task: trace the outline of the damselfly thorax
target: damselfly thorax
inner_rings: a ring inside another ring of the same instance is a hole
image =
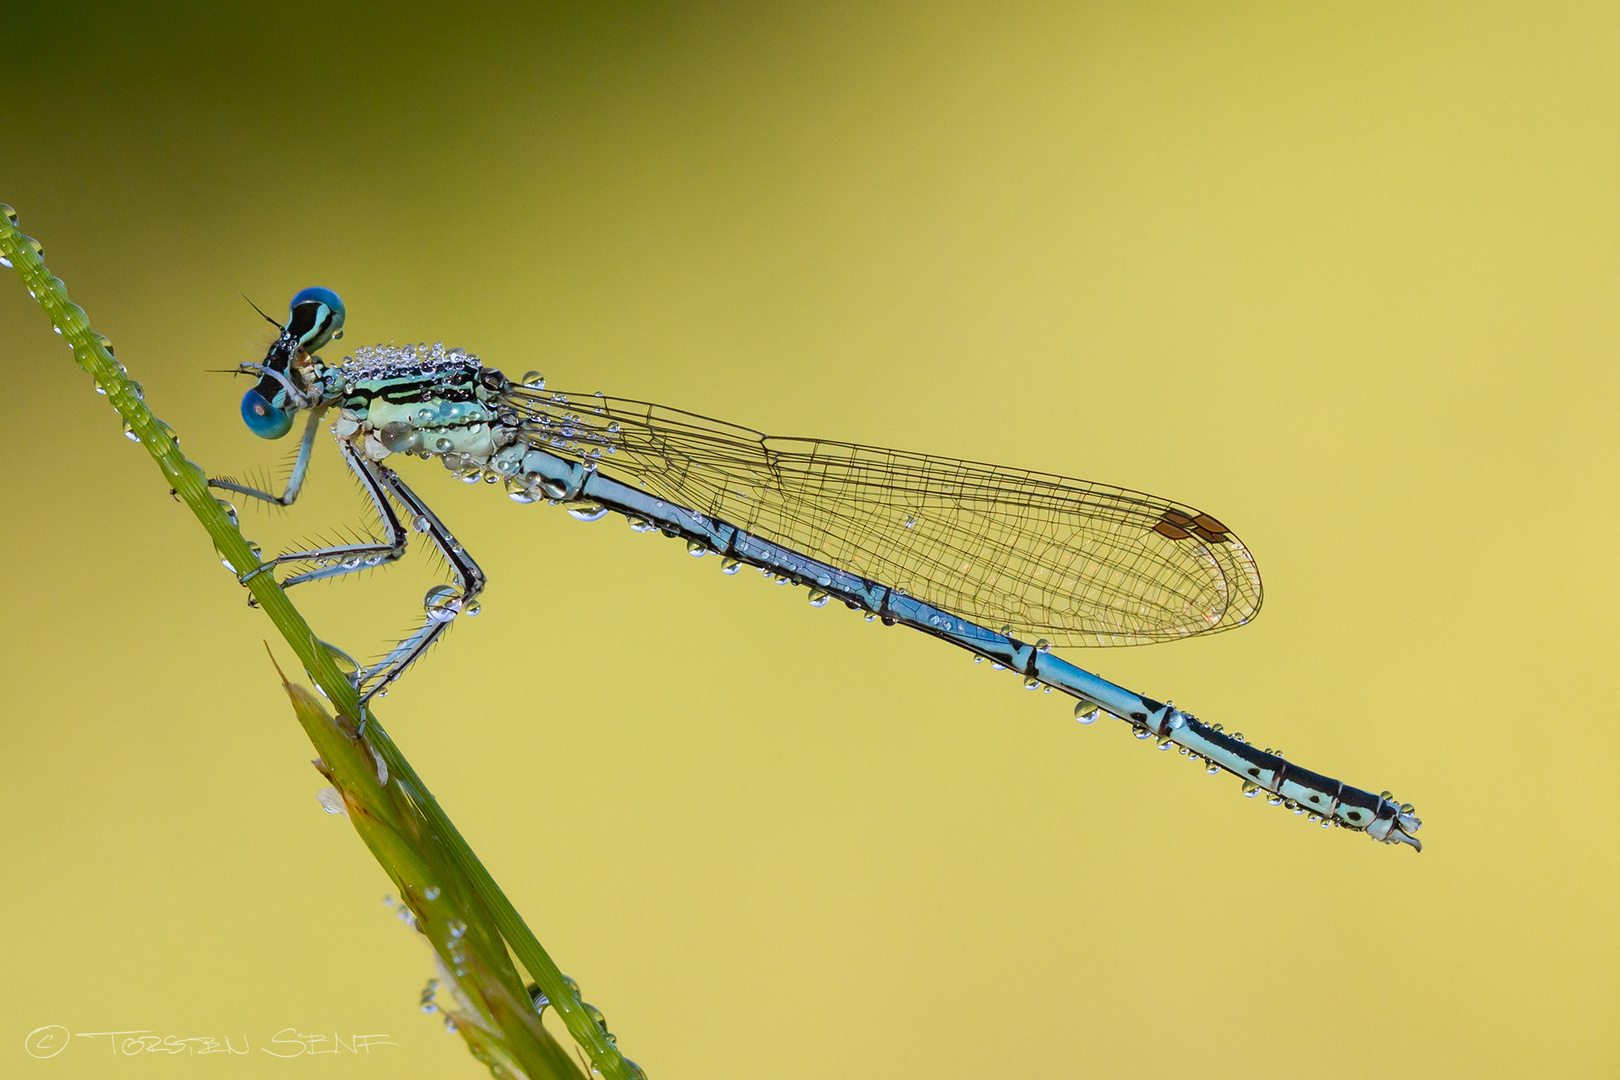
[[[584,521],[618,513],[636,529],[683,538],[692,555],[718,554],[728,574],[747,564],[781,583],[805,586],[814,605],[837,600],[872,621],[911,627],[1019,674],[1028,689],[1069,694],[1083,723],[1106,711],[1213,773],[1235,772],[1249,797],[1261,795],[1317,822],[1419,847],[1412,807],[1300,768],[1180,709],[1124,689],[1051,654],[1052,646],[1133,645],[1201,635],[1242,626],[1258,613],[1262,595],[1259,572],[1247,547],[1219,518],[1192,506],[1131,490],[1038,472],[818,439],[787,439],[630,398],[550,392],[536,372],[515,382],[464,350],[425,345],[368,347],[329,365],[314,355],[343,328],[343,304],[328,290],[311,289],[295,297],[286,325],[263,363],[243,366],[261,378],[242,403],[248,427],[267,438],[286,434],[298,410],[310,413],[291,479],[281,496],[221,479],[214,486],[287,505],[297,497],[318,425],[329,415],[344,460],[360,479],[388,535],[375,541],[285,553],[243,576],[294,567],[284,586],[394,561],[402,555],[414,530],[440,550],[454,580],[427,592],[424,625],[369,668],[353,665],[363,704],[386,689],[462,612],[474,612],[485,574],[391,465],[402,456],[437,459],[461,479],[498,482],[517,503],[565,505]]]

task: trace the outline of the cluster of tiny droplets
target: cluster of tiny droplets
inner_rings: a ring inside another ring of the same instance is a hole
[[[353,354],[344,357],[338,366],[345,374],[355,377],[377,377],[384,378],[465,368],[479,363],[479,356],[460,348],[446,349],[443,343],[437,342],[430,346],[424,343],[399,346],[388,344],[361,347]]]
[[[617,421],[600,426],[570,408],[567,395],[555,392],[548,398],[538,395],[538,404],[548,411],[522,423],[525,440],[532,445],[549,447],[581,456],[586,471],[593,471],[603,454],[612,455],[620,449],[622,432]],[[605,407],[599,403],[592,410],[594,414],[601,415]]]
[[[404,900],[396,901],[392,895],[388,895],[383,898],[384,906],[395,912],[398,919],[411,929],[421,930],[415,914]]]

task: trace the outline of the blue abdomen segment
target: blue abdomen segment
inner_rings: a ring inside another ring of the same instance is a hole
[[[1342,826],[1364,831],[1381,841],[1421,845],[1409,834],[1420,825],[1407,807],[1303,768],[1207,725],[1188,713],[1126,689],[1057,657],[1042,647],[980,625],[886,585],[859,576],[750,533],[723,520],[664,500],[548,451],[532,448],[522,458],[522,467],[551,499],[596,503],[715,552],[824,593],[880,618],[888,625],[903,624],[967,650],[1043,684],[1127,721],[1141,734],[1154,736],[1243,779],[1247,793],[1270,792],[1270,799]]]

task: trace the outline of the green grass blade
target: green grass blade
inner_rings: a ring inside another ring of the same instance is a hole
[[[0,249],[72,350],[75,361],[106,391],[107,399],[153,458],[174,493],[196,514],[219,556],[241,575],[261,565],[258,556],[208,485],[205,470],[182,455],[174,431],[152,413],[101,336],[93,332],[84,309],[70,301],[63,281],[50,275],[37,242],[17,231],[15,211],[0,203]],[[625,1060],[489,874],[372,712],[366,720],[365,737],[442,849],[449,868],[468,882],[472,893],[521,964],[556,1009],[573,1039],[587,1052],[596,1071],[609,1080],[637,1080],[641,1070]],[[361,715],[357,693],[270,572],[252,576],[246,587],[343,719]]]

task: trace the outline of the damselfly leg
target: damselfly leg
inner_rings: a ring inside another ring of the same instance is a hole
[[[282,494],[278,496],[265,491],[222,478],[209,478],[209,487],[230,491],[284,507],[291,506],[300,494],[302,485],[306,476],[315,438],[322,418],[327,410],[326,406],[317,406],[312,409],[305,426],[291,473]]]
[[[390,468],[365,461],[364,468],[374,473],[411,517],[412,528],[423,533],[445,558],[451,569],[455,586],[437,586],[429,590],[424,601],[426,620],[420,629],[400,642],[379,664],[361,674],[357,687],[361,692],[362,705],[381,692],[437,640],[458,614],[477,614],[476,597],[483,591],[487,579],[480,568],[427,505]]]
[[[244,581],[283,565],[312,564],[312,568],[281,581],[282,588],[392,564],[404,555],[411,535],[394,509],[394,502],[407,513],[413,529],[424,534],[445,559],[451,570],[455,585],[430,588],[424,600],[425,618],[422,627],[399,642],[375,667],[358,669],[351,675],[364,704],[394,681],[439,638],[458,614],[476,614],[475,600],[487,583],[484,573],[431,509],[393,470],[367,459],[352,443],[340,437],[337,444],[344,462],[358,478],[387,535],[386,539],[350,544],[325,546],[283,553],[263,562],[259,567],[240,577]],[[211,480],[210,485],[287,506],[295,499],[305,473],[314,424],[308,425],[287,493],[281,497],[229,481]]]

